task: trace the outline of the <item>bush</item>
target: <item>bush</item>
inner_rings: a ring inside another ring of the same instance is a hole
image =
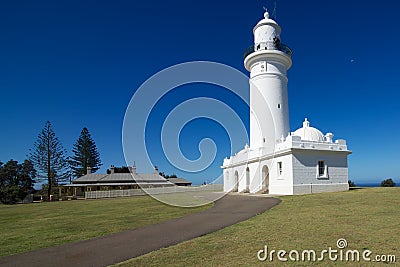
[[[10,186],[6,187],[0,187],[0,201],[4,204],[13,204],[20,200],[18,197],[19,193],[19,189],[18,186]]]
[[[348,180],[349,187],[355,187],[356,186],[354,182],[352,180]]]
[[[394,181],[390,178],[388,179],[387,179],[381,182],[381,187],[395,187],[396,185]]]
[[[12,204],[23,201],[28,194],[33,190],[34,179],[36,175],[36,171],[34,170],[32,162],[26,160],[20,164],[16,161],[10,159],[6,164],[0,163],[0,201],[5,204]]]

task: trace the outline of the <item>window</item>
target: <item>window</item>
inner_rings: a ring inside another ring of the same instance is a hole
[[[318,161],[318,177],[325,177],[327,176],[326,173],[327,175],[326,170],[327,168],[325,167],[327,167],[325,163],[325,161]]]
[[[278,162],[277,164],[278,170],[278,176],[280,176],[281,175],[283,170],[282,169],[282,162]]]
[[[278,104],[278,109],[282,108],[281,107],[281,104]]]

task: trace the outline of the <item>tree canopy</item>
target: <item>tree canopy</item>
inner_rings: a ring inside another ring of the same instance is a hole
[[[36,176],[36,171],[32,162],[28,160],[26,160],[21,164],[14,160],[9,160],[6,164],[0,163],[0,201],[5,204],[12,204],[23,200],[33,188],[34,180]]]
[[[170,178],[177,178],[177,175],[175,174],[168,175],[163,172],[159,172],[159,175],[167,179]]]
[[[390,178],[388,179],[387,179],[381,182],[381,187],[392,187],[396,186],[395,182]]]
[[[89,132],[87,128],[83,128],[79,137],[73,147],[73,155],[70,161],[70,164],[75,178],[81,177],[87,173],[87,168],[90,167],[92,172],[96,172],[102,164],[101,163],[100,155],[97,149],[96,145]]]
[[[130,168],[126,166],[123,166],[119,167],[114,167],[114,173],[130,173]],[[109,169],[107,169],[106,173],[109,174],[111,173],[111,170]]]

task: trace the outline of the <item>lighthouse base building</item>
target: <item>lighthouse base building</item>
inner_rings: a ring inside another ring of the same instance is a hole
[[[346,140],[339,140],[333,141],[331,132],[324,136],[320,131],[312,127],[306,119],[301,128],[292,133],[284,139],[278,141],[274,150],[271,154],[262,147],[253,149],[248,146],[235,155],[225,159],[222,167],[224,171],[224,192],[261,193],[287,195],[306,194],[328,192],[345,191],[349,189],[348,182],[348,168],[347,157],[351,152],[347,149]]]
[[[265,12],[264,19],[260,20],[254,28],[254,45],[245,54],[244,65],[250,73],[250,144],[236,154],[224,159],[223,165],[224,187],[224,192],[261,193],[287,195],[307,194],[325,192],[348,191],[348,163],[347,158],[351,151],[349,151],[345,139],[333,140],[333,133],[324,134],[317,129],[310,126],[310,122],[306,119],[298,130],[291,132],[289,126],[289,117],[287,83],[288,83],[287,70],[292,66],[292,52],[289,47],[281,43],[280,38],[281,28],[275,21],[269,18],[269,13]]]

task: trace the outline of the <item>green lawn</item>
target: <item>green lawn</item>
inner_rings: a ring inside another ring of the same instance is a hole
[[[182,216],[209,208],[211,205],[195,208],[181,208],[169,206],[161,203],[147,196],[140,196],[136,197],[96,200],[54,202],[14,205],[0,205],[0,256],[8,255],[69,242],[82,240],[105,235],[157,223]]]
[[[399,234],[400,216],[400,188],[375,188],[354,190],[348,192],[319,194],[299,196],[283,196],[281,204],[266,212],[248,220],[207,235],[167,248],[156,251],[117,265],[122,266],[265,266],[284,265],[275,258],[274,262],[259,262],[256,253],[267,245],[271,249],[279,250],[283,249],[288,252],[293,249],[300,251],[311,249],[319,252],[330,247],[337,250],[336,241],[340,238],[345,238],[348,243],[347,249],[362,251],[367,248],[373,252],[372,257],[377,254],[396,255],[398,264],[400,260],[400,238]],[[366,266],[365,262],[354,263],[336,262],[326,260],[313,265],[334,266]],[[313,264],[309,262],[290,262],[291,266],[308,266]],[[368,264],[368,266],[377,266],[377,262]]]

